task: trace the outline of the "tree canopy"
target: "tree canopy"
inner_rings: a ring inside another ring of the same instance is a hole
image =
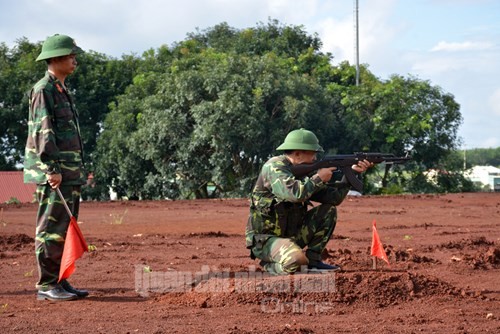
[[[82,135],[89,163],[87,167],[94,173],[96,184],[104,186],[94,191],[105,197],[105,190],[109,185],[121,196],[146,199],[165,198],[191,198],[245,196],[250,192],[262,164],[271,156],[290,130],[303,127],[316,133],[327,153],[350,153],[356,151],[380,151],[402,155],[409,151],[413,158],[405,174],[401,171],[383,176],[383,188],[392,179],[404,189],[410,189],[411,181],[428,169],[442,166],[459,144],[457,133],[462,118],[453,96],[428,81],[395,75],[383,81],[369,71],[367,65],[361,65],[361,85],[355,86],[355,69],[348,62],[332,65],[333,55],[321,52],[321,41],[317,36],[308,34],[302,26],[287,26],[271,19],[267,24],[259,23],[256,27],[239,30],[222,23],[206,30],[189,33],[184,41],[146,51],[141,57],[130,55],[117,60],[95,52],[89,52],[78,58],[79,68],[69,79],[81,116]],[[41,47],[22,38],[12,51],[2,44],[0,51],[1,118],[0,167],[8,169],[21,162],[26,126],[27,103],[23,95],[42,74],[45,68],[33,62]],[[20,84],[12,85],[12,78]]]

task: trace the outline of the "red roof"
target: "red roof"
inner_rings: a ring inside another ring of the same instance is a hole
[[[23,171],[0,171],[0,203],[4,203],[12,198],[16,198],[18,200],[22,203],[33,202],[35,198],[34,195],[36,188],[36,184],[31,183],[25,184],[23,180]]]

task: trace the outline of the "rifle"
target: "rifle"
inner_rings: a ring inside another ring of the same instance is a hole
[[[352,188],[358,191],[362,191],[363,187],[362,181],[356,176],[352,166],[363,160],[378,164],[383,162],[390,166],[394,164],[403,164],[412,158],[407,156],[403,157],[398,157],[393,154],[360,152],[357,152],[353,154],[326,156],[322,159],[316,162],[309,164],[302,164],[294,165],[290,168],[295,177],[302,177],[308,175],[314,171],[322,168],[337,167],[346,177]]]

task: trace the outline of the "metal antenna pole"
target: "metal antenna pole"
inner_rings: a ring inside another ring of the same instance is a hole
[[[355,12],[354,14],[355,18],[355,46],[356,76],[356,86],[359,86],[359,77],[360,73],[359,64],[359,17],[358,13],[359,11],[358,0],[354,0]]]

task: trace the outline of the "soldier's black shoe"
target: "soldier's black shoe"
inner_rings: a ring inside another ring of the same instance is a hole
[[[87,290],[83,290],[77,289],[70,285],[70,283],[66,280],[62,280],[60,283],[61,287],[68,292],[73,294],[80,298],[88,297],[89,293]]]
[[[310,262],[308,266],[309,271],[319,271],[321,272],[326,271],[330,271],[332,272],[341,270],[341,267],[336,265],[330,265],[320,261],[316,261],[314,262]]]
[[[56,287],[50,290],[45,291],[39,290],[37,294],[37,300],[63,301],[67,301],[74,300],[78,298],[78,296],[74,294],[67,291],[60,286],[56,286]]]

